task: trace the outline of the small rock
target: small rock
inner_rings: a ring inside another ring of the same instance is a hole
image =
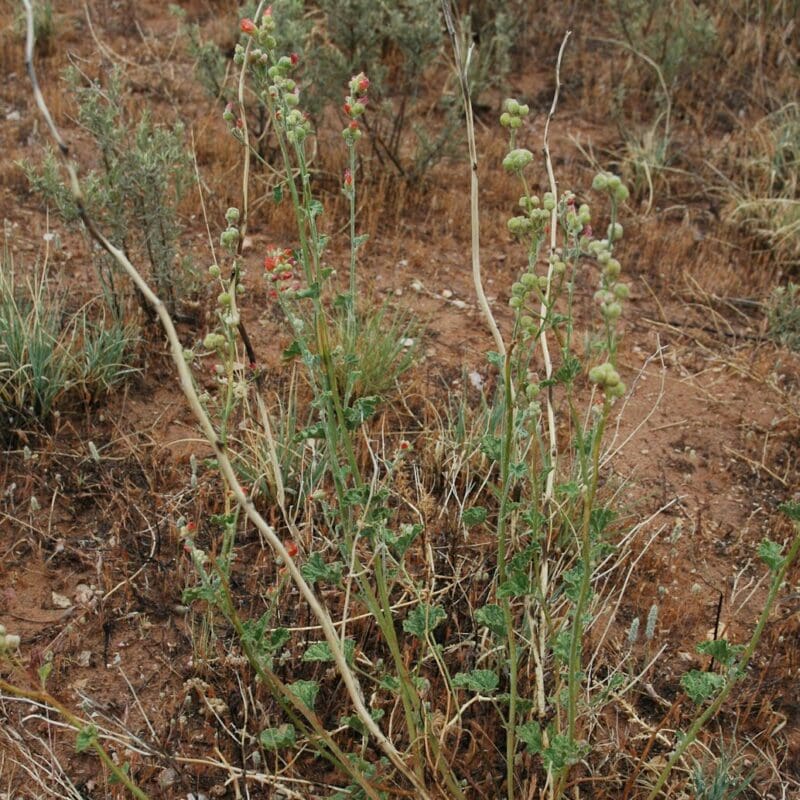
[[[21,121],[21,115],[19,111],[15,110],[6,115],[6,121]]]
[[[174,768],[170,767],[163,770],[158,777],[158,783],[161,789],[165,789],[175,784],[179,778],[177,771]]]
[[[483,377],[476,371],[471,371],[468,376],[471,386],[477,390],[482,389],[484,381]]]
[[[245,236],[242,243],[242,252],[247,252],[253,248],[253,239],[249,236]]]
[[[89,603],[94,598],[94,592],[93,588],[83,583],[81,583],[76,586],[73,597],[76,604],[81,605]]]
[[[453,293],[450,289],[446,289],[441,292],[441,296],[445,299],[449,299],[453,297]]]
[[[65,609],[71,608],[73,604],[67,597],[58,593],[53,591],[51,594],[51,601],[54,608]]]
[[[464,301],[456,299],[458,300],[452,300],[452,306],[453,304],[456,308],[463,309],[467,308],[467,303]]]
[[[91,651],[85,650],[79,653],[76,659],[77,665],[81,667],[89,667],[91,662]]]
[[[411,287],[415,292],[419,292],[423,291],[423,286],[421,282],[417,280],[415,280],[411,283]]]

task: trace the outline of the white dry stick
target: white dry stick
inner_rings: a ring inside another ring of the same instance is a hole
[[[557,245],[558,219],[558,191],[549,148],[549,134],[551,122],[555,115],[561,87],[560,73],[563,56],[571,31],[567,31],[560,46],[556,67],[556,82],[552,104],[546,120],[543,138],[543,150],[550,188],[553,196],[553,207],[550,220],[550,255],[554,256]],[[546,480],[543,506],[546,507],[553,503],[558,450],[552,385],[547,387],[546,404],[550,465]],[[538,653],[535,659],[535,669],[537,693],[537,704],[540,716],[544,716],[546,709],[543,666],[546,661],[548,642],[548,627],[544,606],[540,607],[538,635],[534,648],[538,647]],[[541,347],[546,379],[551,381],[553,370],[546,330],[542,329]],[[546,558],[541,561],[539,580],[540,597],[546,598],[549,588],[549,564]],[[545,297],[540,310],[541,319],[545,319],[547,315],[547,306],[550,296],[553,273],[553,258],[548,261],[547,284]],[[548,775],[548,786],[551,793],[553,788]]]
[[[456,61],[456,70],[459,78],[465,113],[470,163],[470,205],[472,270],[475,289],[481,309],[492,334],[498,352],[505,358],[506,354],[506,347],[486,297],[482,284],[480,258],[480,229],[478,192],[479,188],[477,151],[468,79],[468,69],[472,51],[471,46],[465,59],[462,53],[461,43],[456,32],[449,0],[442,0],[442,7],[448,32],[451,39]]]
[[[556,67],[556,84],[552,104],[546,120],[543,139],[543,154],[554,204],[551,212],[550,225],[550,256],[554,256],[557,246],[558,216],[558,192],[549,147],[549,132],[551,122],[555,115],[561,87],[560,73],[563,56],[571,31],[567,31],[559,49]],[[549,444],[551,465],[547,476],[544,503],[548,504],[553,497],[556,473],[557,445],[555,417],[553,403],[553,388],[549,385],[547,393],[547,411]],[[544,329],[541,336],[541,346],[545,368],[546,379],[551,381],[553,369],[546,332]],[[546,318],[547,306],[550,296],[553,273],[553,261],[551,257],[548,268],[546,295],[540,311],[542,319]]]
[[[183,357],[183,348],[172,320],[162,300],[157,296],[123,252],[112,244],[97,228],[85,209],[82,190],[67,148],[54,122],[39,87],[33,62],[34,45],[33,12],[30,0],[23,0],[27,15],[26,64],[36,102],[56,143],[69,176],[70,188],[81,218],[91,235],[116,261],[134,283],[157,314],[168,338],[172,358],[178,373],[182,390],[193,413],[214,451],[223,477],[250,521],[257,527],[286,566],[291,577],[319,622],[338,670],[360,720],[400,773],[415,787],[421,798],[430,799],[427,789],[408,767],[392,742],[384,735],[371,716],[365,704],[359,683],[346,661],[336,630],[328,613],[304,578],[275,531],[255,508],[250,498],[243,492],[228,456],[226,446],[219,438],[197,395],[190,370]]]

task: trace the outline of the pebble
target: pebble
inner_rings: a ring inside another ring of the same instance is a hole
[[[21,115],[19,111],[15,110],[6,115],[6,121],[21,121]]]
[[[453,294],[453,292],[452,291],[448,289],[444,289],[441,293],[441,295],[444,299],[448,299],[452,298]]]
[[[161,789],[165,789],[173,785],[177,782],[179,777],[177,771],[173,768],[169,767],[162,770],[158,777],[158,783]]]

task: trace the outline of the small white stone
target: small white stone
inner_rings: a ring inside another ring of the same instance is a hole
[[[72,603],[67,597],[56,592],[52,590],[51,595],[51,601],[54,608],[67,609],[72,607]]]
[[[452,298],[453,294],[453,292],[452,291],[448,289],[444,289],[441,293],[441,295],[444,299],[448,299]]]
[[[420,281],[416,280],[415,280],[411,283],[411,287],[415,292],[419,292],[423,291],[423,285]]]
[[[484,381],[483,377],[476,371],[471,371],[468,376],[470,383],[472,387],[478,390],[482,389]]]
[[[10,111],[6,116],[6,121],[20,121],[21,115],[18,110]]]

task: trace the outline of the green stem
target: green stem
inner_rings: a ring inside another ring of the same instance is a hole
[[[584,500],[580,545],[580,559],[582,566],[581,582],[578,597],[575,605],[569,654],[568,673],[568,701],[567,730],[569,741],[574,742],[576,736],[578,695],[582,680],[582,659],[583,617],[590,592],[592,568],[591,551],[591,514],[594,504],[599,478],[600,450],[605,426],[610,408],[609,400],[605,399],[602,414],[595,432],[592,448],[592,476],[583,475],[590,480]],[[558,780],[555,797],[560,797],[569,767],[562,770]]]
[[[501,460],[501,474],[502,492],[499,512],[497,553],[499,586],[506,582],[507,530],[508,503],[510,492],[510,465],[512,454],[514,415],[514,407],[511,389],[511,356],[513,349],[513,343],[506,355],[504,366],[504,385],[505,421],[504,439]],[[507,641],[510,677],[508,719],[506,729],[506,761],[507,799],[514,800],[514,761],[516,746],[516,720],[518,667],[514,624],[509,597],[503,597],[502,604]]]
[[[0,677],[0,690],[10,695],[31,700],[54,709],[72,728],[79,732],[87,726],[85,722],[76,716],[45,690],[37,691],[27,690],[9,683]],[[135,784],[127,773],[118,765],[114,763],[103,746],[97,739],[93,738],[91,742],[91,746],[101,760],[120,783],[126,787],[131,794],[139,800],[150,800],[149,796]]]
[[[746,668],[760,640],[779,591],[789,569],[800,551],[800,525],[798,525],[795,537],[781,567],[774,577],[766,602],[750,640],[738,664],[729,674],[729,679],[713,703],[697,716],[664,767],[646,800],[653,800],[657,797],[675,765],[694,741],[707,722],[716,715],[733,689],[744,677]]]
[[[355,225],[356,219],[356,160],[354,143],[350,143],[348,147],[349,153],[349,167],[352,184],[348,192],[349,199],[350,254],[349,287],[348,310],[348,326],[351,343],[355,343],[356,329],[356,239]]]

